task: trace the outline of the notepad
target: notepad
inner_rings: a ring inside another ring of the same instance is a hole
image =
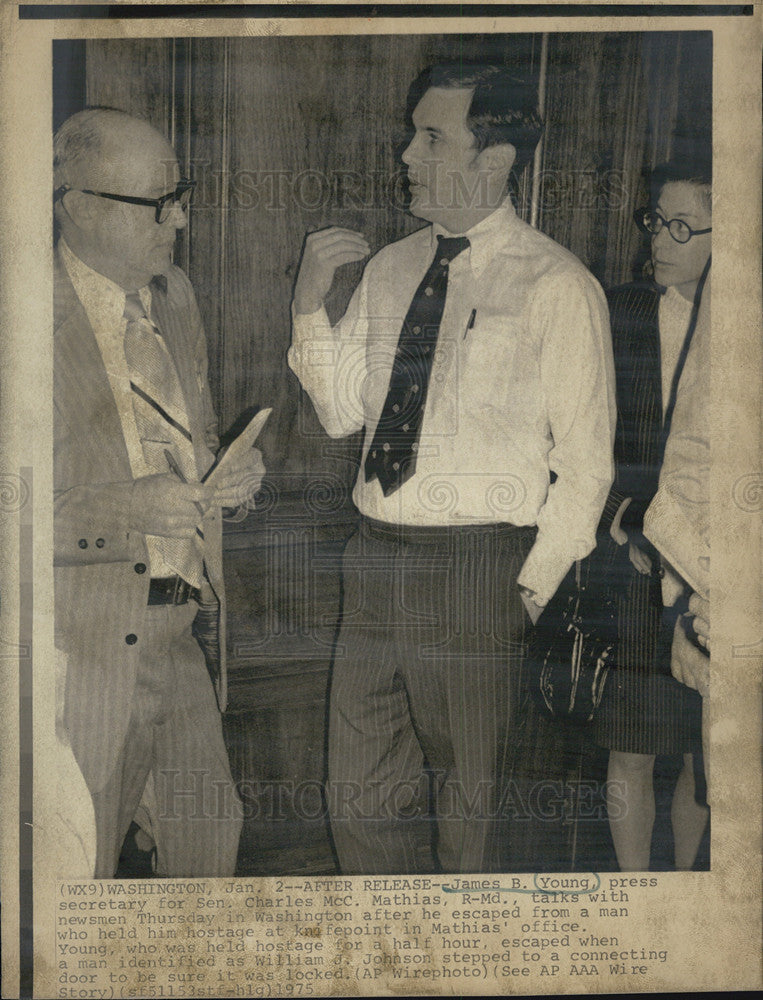
[[[201,481],[215,487],[219,479],[223,477],[228,469],[237,462],[240,457],[252,448],[264,425],[272,412],[272,408],[266,408],[257,412],[241,433],[229,446],[217,463],[210,468]]]

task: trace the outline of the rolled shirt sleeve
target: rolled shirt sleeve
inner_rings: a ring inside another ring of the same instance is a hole
[[[368,328],[366,306],[366,283],[363,279],[354,294],[343,317],[333,329],[324,307],[311,314],[297,314],[292,304],[292,343],[287,355],[289,365],[310,397],[322,426],[330,437],[341,438],[360,430],[364,426],[363,395],[366,373],[366,345]]]

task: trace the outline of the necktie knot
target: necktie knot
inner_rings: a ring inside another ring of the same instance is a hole
[[[438,245],[437,254],[438,260],[445,259],[448,263],[462,252],[470,247],[470,242],[468,238],[464,236],[460,237],[448,237],[438,236]]]
[[[125,299],[124,316],[128,322],[132,322],[147,318],[146,312],[139,294],[137,291],[126,292]]]

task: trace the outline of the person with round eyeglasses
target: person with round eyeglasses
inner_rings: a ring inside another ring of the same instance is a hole
[[[711,178],[709,169],[695,162],[670,162],[659,167],[652,173],[650,204],[634,212],[634,221],[650,239],[650,279],[617,287],[608,294],[617,381],[618,421],[615,448],[616,476],[601,525],[622,549],[615,580],[618,609],[618,657],[593,729],[596,742],[610,751],[608,767],[608,817],[620,869],[648,871],[656,812],[654,782],[656,760],[659,773],[670,772],[670,757],[679,768],[671,805],[675,868],[690,869],[694,864],[710,812],[705,803],[701,750],[701,696],[670,676],[669,647],[663,648],[668,626],[663,622],[660,556],[642,533],[644,513],[656,492],[664,445],[672,413],[674,391],[696,318],[702,286],[709,269],[712,232]]]
[[[637,209],[634,215],[634,219],[641,230],[650,235],[657,235],[665,227],[676,242],[683,244],[688,243],[693,236],[702,235],[712,232],[712,228],[698,229],[692,229],[684,219],[677,218],[666,220],[659,212],[646,209]]]

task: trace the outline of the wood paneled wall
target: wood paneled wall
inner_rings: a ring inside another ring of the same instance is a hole
[[[304,233],[332,223],[364,231],[373,250],[421,225],[405,213],[399,152],[403,137],[406,90],[420,68],[443,57],[472,61],[497,59],[538,72],[541,35],[378,36],[104,40],[86,42],[87,102],[114,106],[147,117],[174,141],[183,168],[199,181],[188,228],[179,241],[177,258],[194,282],[209,336],[212,390],[224,429],[253,408],[269,405],[275,409],[263,439],[266,462],[273,471],[302,475],[328,471],[351,483],[358,441],[329,442],[285,362],[290,334],[289,306]],[[677,135],[709,135],[710,41],[709,33],[573,33],[549,35],[545,111],[547,127],[542,150],[538,225],[580,257],[605,286],[628,280],[644,246],[631,221],[632,210],[644,196],[643,170],[674,152]],[[361,272],[360,264],[340,269],[328,305],[331,316],[340,315]],[[519,211],[529,218],[530,167],[520,185]]]
[[[86,42],[87,102],[118,107],[149,119],[173,141],[182,167],[199,182],[186,230],[179,235],[176,259],[193,281],[207,329],[213,393],[223,429],[255,407],[274,406],[262,443],[269,475],[252,516],[227,528],[225,538],[229,620],[230,705],[224,722],[232,769],[247,807],[238,873],[331,872],[333,863],[319,792],[325,769],[326,698],[332,641],[340,603],[340,552],[356,520],[345,490],[354,479],[359,440],[329,441],[285,362],[290,334],[289,305],[305,232],[333,223],[363,231],[374,250],[422,225],[405,212],[400,158],[407,86],[424,66],[439,59],[500,60],[539,73],[542,38],[538,34],[509,36],[276,37],[90,41]],[[548,36],[545,114],[547,125],[536,179],[528,166],[517,189],[518,211],[529,221],[533,180],[538,180],[537,220],[540,228],[578,255],[606,286],[628,279],[644,245],[631,221],[632,210],[645,194],[642,172],[699,134],[709,138],[709,35],[570,34]],[[521,869],[570,871],[585,858],[575,852],[577,826],[567,823],[524,826],[516,841],[529,854]],[[526,756],[544,778],[576,783],[581,752],[525,713]],[[361,264],[340,269],[327,306],[332,317],[340,316],[361,273]],[[613,865],[599,851],[590,866],[603,871]],[[61,66],[74,63],[65,50],[57,49]]]
[[[647,108],[644,98],[645,86],[640,63],[641,35],[595,33],[554,36],[549,46],[547,97],[547,120],[538,226],[584,261],[606,287],[622,281],[641,238],[629,219],[638,201],[647,127]]]

